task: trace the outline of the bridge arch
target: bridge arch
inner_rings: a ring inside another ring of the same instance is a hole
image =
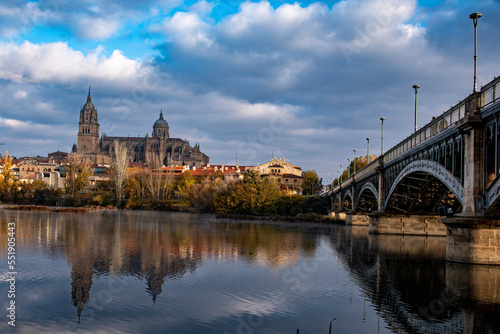
[[[487,214],[493,214],[498,215],[500,212],[500,176],[498,176],[488,188],[486,194],[486,201],[485,206],[487,210],[486,211]]]
[[[356,211],[374,211],[378,209],[379,194],[375,186],[370,182],[366,182],[360,190],[356,200],[355,207],[354,207]]]
[[[347,209],[352,209],[353,207],[353,197],[351,191],[352,190],[347,190],[343,195],[342,208],[345,212],[346,210]]]
[[[333,205],[333,210],[335,211],[339,211],[341,208],[341,204],[342,202],[340,193],[338,193],[335,197]]]
[[[460,211],[464,200],[464,189],[459,179],[457,178],[445,168],[434,161],[422,159],[411,162],[402,169],[395,179],[390,189],[387,194],[383,209],[386,213],[392,211],[399,213],[436,214],[438,206],[449,206],[453,208],[454,212]]]

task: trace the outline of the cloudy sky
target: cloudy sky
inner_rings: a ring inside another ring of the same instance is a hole
[[[69,152],[77,137],[79,110],[86,101],[88,86],[92,85],[92,99],[99,113],[100,131],[112,135],[143,136],[150,131],[162,108],[172,136],[199,143],[213,164],[233,164],[254,165],[268,161],[279,143],[279,155],[304,169],[315,169],[326,182],[358,149],[358,155],[366,154],[366,137],[370,137],[371,154],[380,153],[380,117],[384,116],[384,148],[388,149],[410,134],[413,128],[414,84],[420,84],[418,127],[472,93],[473,79],[473,23],[468,17],[471,12],[482,12],[478,27],[478,84],[483,85],[500,74],[500,1],[416,0],[233,1],[129,0],[47,0],[33,1],[3,0],[0,5],[0,140],[13,156],[42,155],[58,150]]]

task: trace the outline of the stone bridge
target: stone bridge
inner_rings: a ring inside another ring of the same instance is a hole
[[[347,224],[368,225],[371,233],[404,234],[447,236],[447,260],[460,262],[500,264],[500,155],[500,76],[481,88],[481,92],[475,92],[392,148],[377,159],[338,184],[327,193],[332,198],[332,212],[339,218],[345,218]]]

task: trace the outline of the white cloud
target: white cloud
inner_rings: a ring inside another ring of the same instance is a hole
[[[75,51],[63,42],[59,42],[47,44],[34,44],[27,41],[20,45],[13,43],[0,43],[0,78],[18,83],[35,82],[70,82],[81,79],[98,79],[109,82],[126,81],[132,84],[140,77],[148,72],[137,61],[129,59],[116,49],[109,58],[100,54],[103,49],[99,48],[86,55],[79,51]]]
[[[17,99],[26,99],[28,96],[27,92],[25,91],[20,90],[20,91],[15,92],[14,94],[14,98]]]
[[[79,36],[85,39],[102,40],[107,39],[117,32],[121,25],[118,19],[110,17],[103,18],[101,17],[84,16],[77,19],[77,31]]]
[[[29,2],[22,7],[20,6],[14,6],[0,5],[0,20],[3,21],[0,36],[11,37],[19,34],[22,32],[29,31],[34,25],[42,25],[49,22],[59,22],[61,18],[61,14],[54,10],[42,10],[37,2]]]
[[[208,36],[207,32],[209,25],[201,20],[198,14],[190,12],[178,12],[173,15],[173,17],[165,20],[164,25],[165,33],[182,46],[188,48],[195,48],[199,46],[204,46],[209,47],[214,43]]]
[[[0,126],[6,127],[17,128],[23,128],[21,129],[27,128],[28,124],[29,126],[28,122],[24,122],[13,119],[1,119],[0,122]]]

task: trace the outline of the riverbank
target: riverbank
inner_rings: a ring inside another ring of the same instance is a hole
[[[219,214],[214,217],[224,219],[243,220],[285,222],[298,223],[317,223],[340,224],[345,224],[345,222],[337,220],[330,216],[325,216],[313,213],[309,213],[307,214],[299,214],[295,216],[286,216],[282,215],[270,216],[248,215],[238,214]],[[136,210],[121,209],[114,206],[98,207],[100,206],[84,207],[54,207],[31,205],[0,205],[0,209],[9,210],[32,211],[36,211],[60,213],[72,213],[85,214],[90,212],[103,211],[116,211],[120,210],[127,211],[134,211]],[[166,210],[160,210],[163,212],[180,212],[189,213],[212,214],[207,212],[203,212],[192,207],[186,206],[173,206]],[[160,211],[158,210],[145,210],[148,211]]]
[[[83,214],[88,213],[94,211],[107,210],[111,210],[115,211],[119,209],[115,207],[55,207],[32,205],[1,205],[0,208],[6,210],[34,211],[50,212],[61,213],[76,213]]]
[[[229,214],[220,214],[215,216],[218,218],[225,219],[248,220],[275,221],[286,222],[297,222],[306,223],[310,222],[317,223],[343,224],[345,224],[345,221],[337,220],[330,216],[324,216],[317,214],[301,214],[294,216],[280,216],[282,215],[274,216],[257,216],[251,215]]]

